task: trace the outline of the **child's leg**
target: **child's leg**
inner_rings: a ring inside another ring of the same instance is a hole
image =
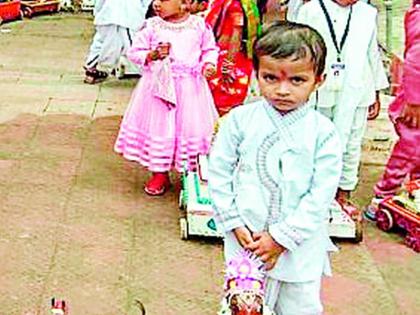
[[[103,71],[97,69],[98,64],[100,64],[102,60],[102,55],[104,44],[107,34],[106,32],[107,28],[106,26],[97,26],[95,34],[87,56],[84,68],[85,68],[85,77],[84,82],[86,83],[93,84],[101,81],[107,78],[108,74],[107,72]]]
[[[342,175],[340,179],[339,187],[337,192],[336,199],[340,204],[342,206],[346,206],[346,209],[351,212],[357,210],[355,207],[349,204],[350,192],[353,191],[357,184],[358,180],[358,170],[360,162],[362,139],[365,131],[367,119],[368,109],[367,107],[358,107],[354,114],[353,119],[349,133],[349,135],[341,135],[342,141],[346,141],[346,143],[343,155],[343,166]],[[333,122],[336,114],[336,107],[318,107],[317,110]],[[343,126],[336,126],[339,128]]]
[[[137,31],[127,28],[121,28],[120,33],[121,31],[122,44],[121,55],[126,55],[127,52],[130,47],[132,46],[134,37],[136,32]]]
[[[419,157],[420,129],[412,129],[401,123],[398,123],[396,127],[400,137],[394,147],[391,155],[388,161],[383,175],[379,182],[374,186],[375,195],[384,197],[395,194],[402,184],[407,175],[410,174],[412,178],[420,175]]]
[[[105,37],[106,34],[103,32],[103,28],[101,26],[97,26],[95,32],[91,45],[89,49],[87,57],[85,63],[85,67],[86,69],[95,68],[98,64],[100,57],[101,52],[102,50]]]
[[[115,69],[121,56],[126,53],[132,42],[132,34],[129,29],[121,26],[115,25],[109,25],[106,38],[103,44],[101,63],[105,66],[110,70]]]
[[[345,191],[349,192],[354,190],[357,184],[358,180],[358,171],[360,162],[361,154],[361,149],[363,137],[366,127],[367,123],[368,107],[357,107],[353,120],[353,123],[351,128],[350,133],[345,150],[343,154],[343,169],[342,174],[339,185],[339,189]]]
[[[394,195],[401,187],[408,173],[412,179],[420,178],[420,151],[418,143],[420,143],[420,130],[411,129],[399,122],[396,126],[396,130],[400,137],[395,145],[387,163],[384,173],[381,178],[374,187],[375,196],[365,210],[365,215],[368,219],[375,220],[379,204],[384,198]]]
[[[269,278],[267,282],[266,293],[266,297],[267,305],[274,311],[276,315],[321,315],[323,310],[320,294],[321,284],[321,279],[314,281],[295,283],[283,282]]]

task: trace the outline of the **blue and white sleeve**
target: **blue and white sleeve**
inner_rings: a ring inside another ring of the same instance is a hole
[[[210,196],[212,200],[215,213],[215,218],[221,228],[224,232],[228,232],[238,227],[245,226],[245,224],[241,218],[235,203],[235,194],[233,188],[234,173],[239,159],[239,153],[238,148],[242,140],[242,136],[238,122],[236,113],[231,111],[221,125],[210,153],[209,166],[209,175],[208,179]]]

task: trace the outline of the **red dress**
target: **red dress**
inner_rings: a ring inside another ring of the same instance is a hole
[[[216,0],[211,11],[209,13],[207,20],[214,28],[218,26],[218,30],[215,30],[217,43],[220,49],[220,53],[218,61],[217,74],[214,78],[209,81],[210,88],[213,94],[216,107],[220,115],[227,113],[230,109],[243,103],[247,95],[252,71],[252,59],[248,58],[242,43],[245,20],[244,11],[239,0],[223,0],[222,9],[217,7],[219,1]],[[228,75],[222,73],[223,64],[231,62]],[[215,21],[211,21],[212,16],[215,16]],[[216,10],[221,14],[217,15]],[[228,80],[229,76],[232,79]]]

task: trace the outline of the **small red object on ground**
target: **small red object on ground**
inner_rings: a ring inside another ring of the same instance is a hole
[[[19,19],[21,18],[21,11],[20,13],[21,5],[20,0],[14,0],[16,1],[12,1],[0,3],[0,25],[2,21],[9,21]]]
[[[51,314],[54,315],[68,315],[68,306],[64,300],[57,300],[53,297],[51,300]]]

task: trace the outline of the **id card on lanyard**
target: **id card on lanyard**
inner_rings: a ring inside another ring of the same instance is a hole
[[[344,77],[344,73],[346,66],[342,59],[342,50],[347,39],[350,27],[350,23],[352,14],[352,7],[351,5],[345,29],[342,37],[339,44],[337,38],[331,18],[324,4],[323,0],[319,0],[320,5],[326,19],[329,30],[334,46],[336,50],[336,56],[335,61],[331,64],[327,74],[327,82],[326,86],[328,90],[335,91],[339,91],[342,89]]]

